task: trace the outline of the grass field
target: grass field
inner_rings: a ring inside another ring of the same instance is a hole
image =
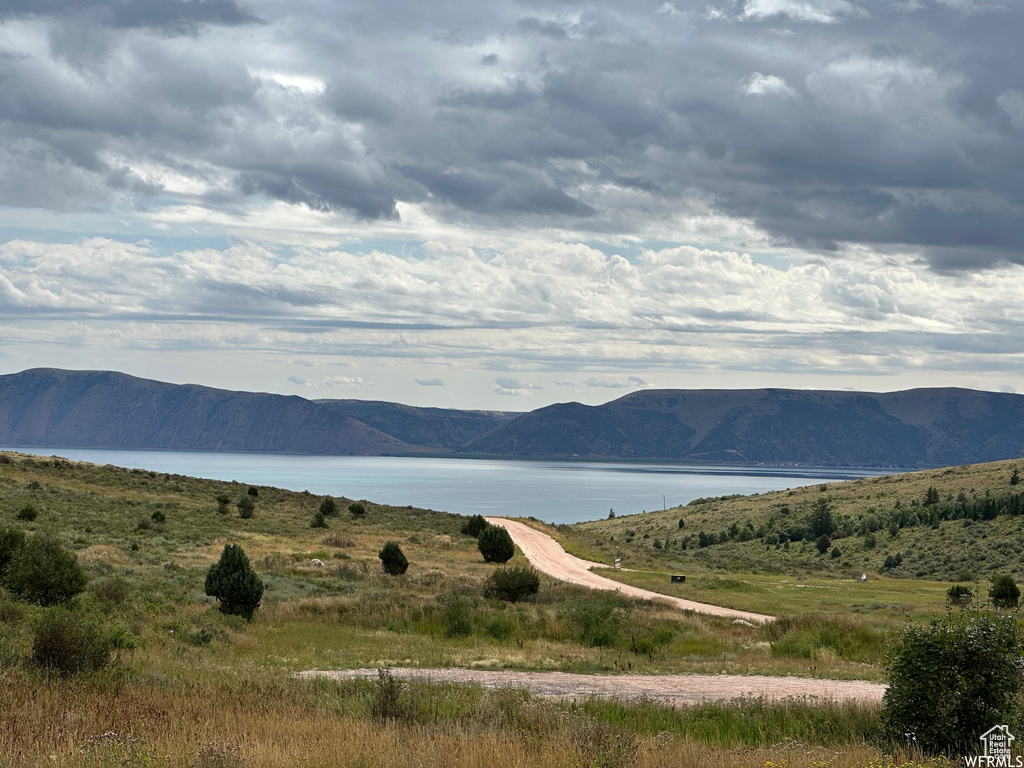
[[[637,570],[614,573],[614,578],[669,594],[783,616],[770,626],[749,627],[544,581],[536,598],[515,604],[483,598],[482,585],[495,566],[483,562],[474,539],[460,534],[463,519],[442,512],[362,502],[367,513],[354,517],[343,498],[325,530],[309,526],[322,499],[303,493],[10,454],[0,454],[0,529],[58,536],[85,567],[90,582],[72,610],[100,628],[115,645],[116,664],[92,676],[63,678],[45,674],[32,663],[34,626],[50,610],[27,604],[0,590],[0,765],[138,766],[417,765],[540,765],[868,766],[881,758],[874,710],[760,702],[682,710],[594,701],[571,705],[469,687],[414,685],[397,696],[397,716],[382,720],[374,707],[386,690],[376,683],[298,682],[289,675],[301,669],[406,666],[445,666],[605,672],[733,672],[882,680],[887,642],[900,625],[944,610],[945,582],[870,574],[865,584],[830,569],[774,567],[741,568],[744,541],[707,546],[704,559],[653,547],[632,518],[552,530],[572,552],[594,559],[618,547]],[[242,545],[267,588],[253,622],[221,614],[203,589],[203,578],[228,542]],[[731,525],[737,514],[771,516],[779,497],[769,495],[699,504],[701,520]],[[412,563],[407,575],[383,574],[376,554],[389,539],[398,542]],[[956,475],[980,494],[1009,471],[1002,465]],[[656,535],[679,519],[677,510],[640,516]],[[790,504],[801,511],[824,491],[812,488]],[[842,516],[840,499],[862,495],[835,485],[829,492]],[[237,501],[255,497],[255,516],[240,518]],[[940,532],[940,528],[900,529],[898,537]],[[687,573],[685,585],[668,583],[671,572]],[[1006,525],[1017,517],[976,523],[976,527]],[[930,479],[890,483],[927,487]]]

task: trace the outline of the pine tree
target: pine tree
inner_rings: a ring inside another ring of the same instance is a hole
[[[207,595],[217,598],[220,603],[220,612],[230,615],[240,615],[250,621],[255,611],[259,606],[264,588],[263,583],[252,568],[249,560],[240,545],[226,545],[219,561],[210,568],[206,576],[205,591]]]
[[[409,562],[400,547],[396,542],[390,541],[385,544],[379,554],[382,566],[387,573],[393,575],[400,575],[405,573],[409,567]]]
[[[478,547],[486,562],[506,563],[514,554],[514,544],[508,531],[502,526],[490,525],[479,534]]]

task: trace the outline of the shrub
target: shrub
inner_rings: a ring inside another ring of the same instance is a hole
[[[489,525],[481,533],[478,540],[478,547],[486,562],[506,563],[514,554],[514,544],[510,535],[504,527]]]
[[[577,626],[580,632],[579,637],[582,644],[595,647],[613,646],[617,643],[622,612],[617,610],[621,605],[621,601],[609,594],[583,596],[572,604],[569,610],[569,617]]]
[[[961,607],[968,606],[973,598],[973,591],[968,587],[964,585],[953,585],[947,590],[946,597],[947,603],[952,606],[959,606]]]
[[[457,592],[453,591],[445,598],[443,618],[446,637],[466,637],[472,633],[473,627],[470,615],[470,602],[465,596]]]
[[[387,573],[393,575],[400,575],[405,573],[409,567],[409,562],[398,543],[391,541],[386,543],[380,551],[379,556],[382,566]]]
[[[255,503],[252,496],[247,495],[240,498],[237,504],[238,513],[240,518],[245,519],[250,519],[254,516],[255,508]]]
[[[354,502],[349,505],[348,509],[351,515],[355,518],[362,518],[366,513],[366,508],[364,504],[358,502]]]
[[[152,513],[151,518],[153,522],[158,524],[162,524],[166,522],[166,516],[164,512],[160,510],[157,510]]]
[[[828,550],[832,543],[830,537],[822,533],[815,542],[815,546],[819,553],[820,554],[824,554]]]
[[[229,615],[239,615],[251,621],[255,611],[259,606],[264,588],[263,583],[252,568],[249,560],[240,545],[226,544],[219,562],[210,567],[205,580],[205,593],[218,599],[220,612]]]
[[[899,643],[887,661],[888,687],[884,695],[882,718],[887,735],[895,742],[911,740],[926,754],[955,754],[974,749],[979,736],[995,724],[1016,725],[1020,706],[1017,699],[1021,684],[1021,672],[1018,663],[1024,646],[1011,614],[965,613],[933,620],[928,626],[912,625],[902,630]]]
[[[495,598],[514,603],[525,597],[535,595],[539,591],[540,581],[539,576],[533,568],[526,566],[513,566],[511,567],[497,569],[490,574],[485,583],[484,596],[488,598]]]
[[[394,678],[390,670],[378,668],[378,679],[375,685],[370,707],[372,717],[379,720],[401,720],[410,719],[412,712],[411,707],[405,700],[404,694],[405,684]]]
[[[107,578],[93,583],[90,587],[90,592],[99,599],[117,605],[123,604],[127,599],[130,592],[130,588],[128,583],[124,578],[117,576],[118,577]]]
[[[40,534],[26,541],[9,568],[6,581],[7,588],[29,602],[44,606],[54,605],[66,602],[84,590],[87,580],[75,554],[66,550],[57,538],[50,534]]]
[[[108,665],[110,661],[112,643],[95,624],[80,616],[63,608],[49,609],[40,617],[33,628],[32,660],[42,668],[65,674],[75,674],[99,670]]]
[[[318,529],[325,529],[329,527],[323,511],[319,510],[313,515],[310,525],[311,528]]]
[[[326,517],[338,517],[338,511],[337,504],[334,498],[327,496],[323,498],[319,507],[319,513]]]
[[[837,546],[831,550],[830,555],[831,559],[838,559],[842,554],[840,548]]]
[[[247,495],[255,499],[259,496],[259,492],[258,488],[249,486],[247,490]]]
[[[5,528],[0,528],[0,582],[2,582],[13,561],[15,560],[25,543],[25,535],[21,530]]]
[[[1017,608],[1020,595],[1020,590],[1014,579],[1010,575],[1002,574],[994,577],[992,581],[992,586],[989,591],[989,596],[994,606],[1004,609]]]
[[[30,522],[35,521],[38,516],[38,512],[34,505],[28,502],[16,515],[16,519],[23,521]]]
[[[228,514],[230,510],[230,497],[226,494],[219,494],[216,498],[218,514]]]
[[[480,533],[490,525],[481,515],[477,514],[470,517],[462,527],[461,532],[465,535],[475,538],[479,537]]]

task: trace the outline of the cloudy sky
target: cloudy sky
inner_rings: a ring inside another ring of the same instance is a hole
[[[0,374],[41,366],[118,370],[162,380],[324,397],[396,400],[422,405],[525,410],[558,401],[602,402],[644,387],[803,387],[884,391],[926,385],[1024,391],[1024,46],[1024,3],[975,0],[474,0],[470,2],[390,0],[0,0]]]

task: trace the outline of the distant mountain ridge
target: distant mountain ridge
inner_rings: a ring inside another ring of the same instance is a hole
[[[173,385],[112,372],[35,369],[0,377],[0,444],[31,447],[83,447],[132,449],[215,450],[356,455],[464,455],[521,458],[636,459],[694,463],[900,467],[947,466],[1015,458],[1024,455],[1024,396],[962,389],[920,389],[888,393],[769,389],[747,390],[641,390],[597,407],[564,402],[525,413],[466,411],[357,400],[309,400],[294,396],[221,390],[195,385]]]

